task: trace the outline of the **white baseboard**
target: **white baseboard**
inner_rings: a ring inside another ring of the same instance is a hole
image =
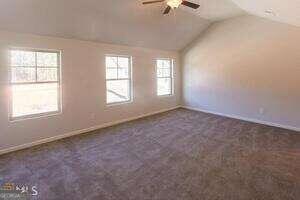
[[[300,132],[300,127],[295,127],[287,125],[284,125],[276,123],[266,121],[255,119],[243,117],[236,115],[232,115],[216,112],[203,109],[196,108],[194,107],[186,106],[182,106],[180,107],[196,111],[213,114],[226,117],[237,119],[250,122],[262,124],[275,127],[291,130],[295,131]]]
[[[103,128],[115,125],[134,120],[138,119],[157,114],[176,109],[181,107],[182,106],[178,106],[167,109],[165,109],[149,113],[141,115],[134,117],[124,119],[112,122],[110,122],[95,126],[84,129],[78,130],[63,134],[48,138],[47,138],[29,143],[24,144],[8,148],[0,150],[0,155],[9,153],[15,151],[21,150],[24,149],[38,145],[46,143],[51,142],[65,138],[89,132]]]

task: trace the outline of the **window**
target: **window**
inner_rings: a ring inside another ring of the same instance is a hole
[[[61,109],[60,104],[60,52],[56,51],[42,51],[28,50],[12,49],[10,51],[11,79],[11,109],[10,116],[12,120],[40,116],[60,112]]]
[[[131,101],[131,57],[121,56],[106,56],[106,80],[107,100],[107,104],[109,104],[127,102]]]
[[[157,95],[159,96],[168,95],[172,95],[173,93],[173,61],[170,59],[157,59],[156,62],[157,83]]]

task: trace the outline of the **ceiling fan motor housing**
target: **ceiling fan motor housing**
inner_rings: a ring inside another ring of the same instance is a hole
[[[172,9],[180,7],[178,6],[181,5],[183,1],[184,0],[167,0],[167,5],[171,7]]]

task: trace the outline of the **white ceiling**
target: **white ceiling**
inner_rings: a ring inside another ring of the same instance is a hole
[[[228,0],[201,1],[201,11],[204,13],[200,17],[190,12],[190,8],[184,10],[178,9],[167,16],[163,16],[162,13],[165,7],[165,3],[142,6],[142,0],[0,0],[0,29],[21,32],[52,36],[104,42],[162,49],[169,50],[179,50],[183,48],[192,40],[200,34],[210,23],[213,20],[232,16],[231,12],[237,14],[236,7],[233,3],[229,4]]]
[[[263,17],[266,9],[273,9],[278,15],[275,20],[282,21],[296,25],[300,25],[299,12],[299,0],[189,0],[201,5],[197,11],[182,6],[168,15],[163,17],[162,13],[165,7],[165,3],[160,3],[146,6],[142,5],[143,0],[0,0],[0,30],[4,30],[43,35],[102,42],[161,49],[166,50],[179,50],[183,48],[193,40],[214,21],[221,20],[244,14],[246,11]],[[273,19],[276,16],[266,16]]]
[[[198,9],[196,10],[190,9],[186,7],[181,7],[185,10],[193,13],[203,18],[215,21],[223,20],[229,18],[245,14],[245,12],[236,5],[230,0],[189,0],[192,2],[197,3],[202,6]]]
[[[300,0],[231,0],[234,2],[241,8],[251,14],[277,21],[289,24],[296,26],[300,26]],[[271,11],[275,14],[267,14],[265,11],[267,10]]]
[[[186,46],[189,42],[199,35],[202,30],[206,29],[210,22],[209,20],[198,17],[191,13],[179,9],[167,16],[161,15],[165,6],[162,2],[154,5],[143,6],[141,0],[0,0],[0,29],[13,31],[68,38],[73,38],[85,40],[128,45],[146,47],[167,50],[179,50]]]

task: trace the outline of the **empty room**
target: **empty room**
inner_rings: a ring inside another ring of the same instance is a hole
[[[95,0],[0,0],[0,200],[186,200],[300,200],[300,0]]]

